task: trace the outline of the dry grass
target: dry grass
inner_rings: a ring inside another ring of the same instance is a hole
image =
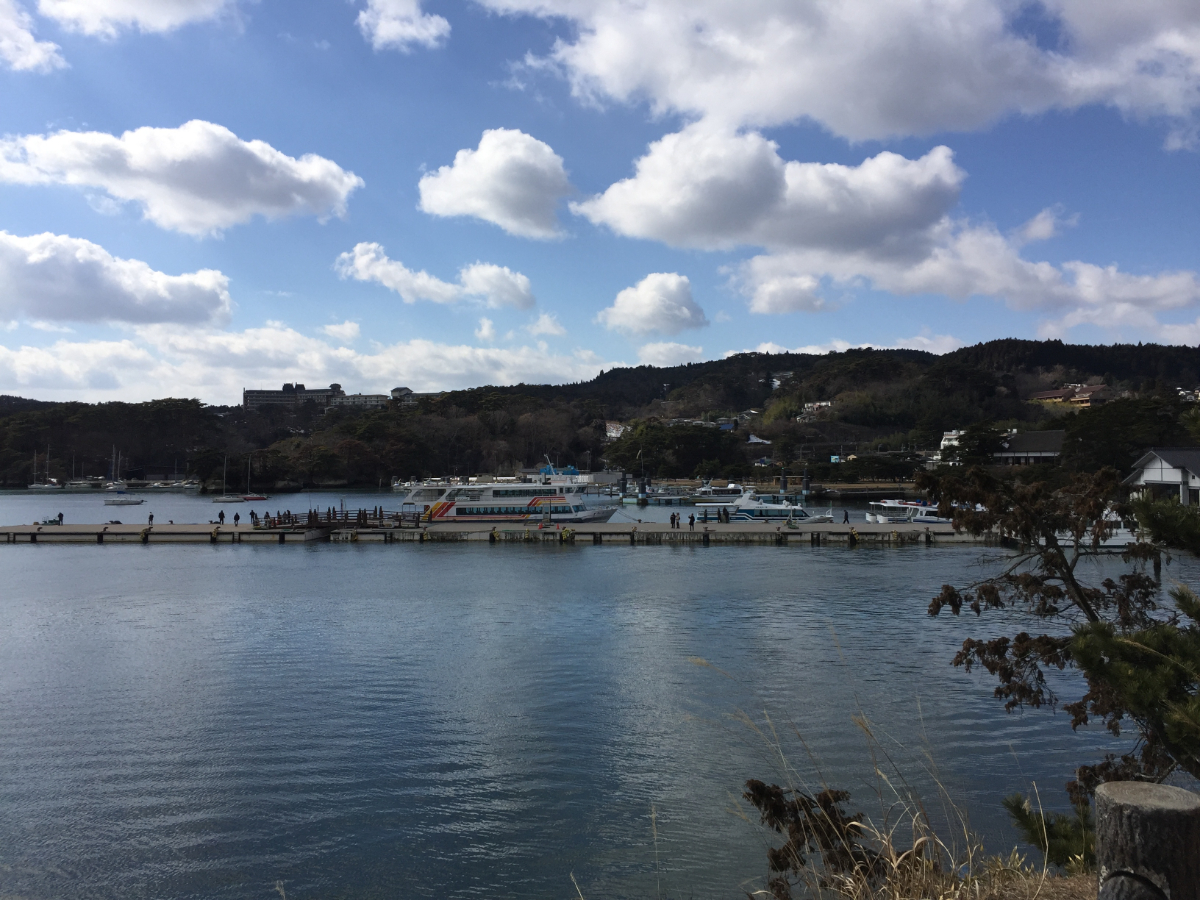
[[[1078,871],[1060,875],[1048,869],[1034,849],[1035,863],[1015,848],[1006,858],[988,854],[969,826],[967,815],[950,797],[928,756],[925,767],[937,788],[938,816],[931,816],[922,798],[911,788],[902,771],[864,717],[854,717],[866,737],[876,781],[873,800],[876,812],[849,818],[841,803],[858,808],[860,801],[850,800],[831,805],[821,792],[830,790],[815,759],[809,756],[813,778],[805,778],[789,761],[774,723],[766,715],[760,724],[743,715],[736,716],[770,746],[781,775],[782,793],[771,802],[753,799],[753,789],[744,796],[757,809],[739,812],[750,823],[761,813],[770,863],[766,883],[746,893],[756,900],[995,900],[1094,900],[1097,890],[1096,875]],[[808,754],[807,748],[798,731],[790,729]]]

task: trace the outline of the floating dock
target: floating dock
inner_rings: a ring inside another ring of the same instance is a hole
[[[610,523],[560,527],[552,526],[470,523],[438,523],[408,527],[386,522],[358,524],[344,523],[301,524],[267,527],[250,525],[172,524],[150,526],[131,524],[59,525],[55,524],[0,526],[0,544],[61,543],[107,544],[298,544],[316,542],[425,543],[453,542],[659,545],[765,544],[770,545],[990,544],[999,542],[990,536],[975,537],[955,532],[951,525],[857,524],[809,524],[793,527],[763,523],[697,524],[694,529],[672,527],[666,523]]]

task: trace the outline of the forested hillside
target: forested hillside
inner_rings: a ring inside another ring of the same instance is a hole
[[[1080,346],[1051,341],[1000,340],[938,356],[914,350],[853,350],[825,355],[744,353],[727,359],[667,368],[645,366],[610,370],[587,382],[563,385],[488,386],[443,394],[416,405],[356,414],[307,408],[256,411],[204,405],[200,400],[168,399],[138,404],[47,403],[16,397],[0,397],[0,482],[12,486],[28,484],[36,458],[41,472],[49,447],[51,476],[107,475],[114,450],[120,452],[125,476],[154,478],[176,473],[217,479],[227,457],[231,476],[243,479],[250,453],[256,485],[277,489],[317,484],[376,485],[393,477],[514,471],[550,458],[557,464],[597,469],[607,464],[654,476],[745,475],[764,457],[777,466],[809,464],[820,477],[829,477],[829,455],[860,457],[837,471],[843,477],[896,477],[911,471],[917,452],[936,448],[944,431],[982,425],[1019,430],[1063,428],[1069,432],[1063,463],[1083,469],[1109,463],[1125,468],[1147,444],[1191,444],[1200,432],[1194,405],[1180,399],[1177,388],[1195,389],[1200,382],[1200,348],[1151,345]],[[1107,404],[1081,411],[1030,400],[1030,395],[1070,384],[1106,385]],[[608,420],[631,426],[615,443],[604,437]],[[729,431],[704,426],[723,418]],[[746,443],[751,432],[771,444]]]

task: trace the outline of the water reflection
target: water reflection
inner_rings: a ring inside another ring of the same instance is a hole
[[[916,547],[889,549],[452,546],[113,547],[21,545],[0,552],[0,759],[0,893],[33,897],[271,897],[278,878],[292,897],[564,897],[573,871],[588,896],[645,897],[656,891],[649,809],[656,806],[664,885],[673,895],[734,897],[742,880],[762,873],[760,836],[728,810],[745,778],[777,776],[771,747],[732,716],[739,710],[780,723],[787,752],[802,763],[806,753],[787,728],[796,727],[828,779],[863,796],[871,773],[863,736],[850,717],[861,710],[897,749],[918,789],[935,792],[918,759],[929,747],[944,783],[971,811],[973,823],[998,845],[1012,840],[998,807],[999,798],[1034,781],[1052,798],[1077,764],[1106,744],[1103,735],[1073,735],[1063,714],[1006,715],[990,697],[991,683],[950,668],[949,660],[964,636],[1014,624],[926,618],[924,608],[943,582],[970,579],[979,550]],[[1175,578],[1196,574],[1176,563]]]

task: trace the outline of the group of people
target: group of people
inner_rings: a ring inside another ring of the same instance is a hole
[[[682,527],[682,513],[672,513],[670,517],[671,529],[678,529]],[[694,526],[696,518],[694,514],[690,514],[688,518],[689,526],[689,530],[694,531]]]
[[[717,507],[716,511],[717,523],[729,523],[730,519],[728,509],[724,507]],[[709,522],[709,512],[707,508],[704,508],[702,515],[702,522],[707,523]]]

